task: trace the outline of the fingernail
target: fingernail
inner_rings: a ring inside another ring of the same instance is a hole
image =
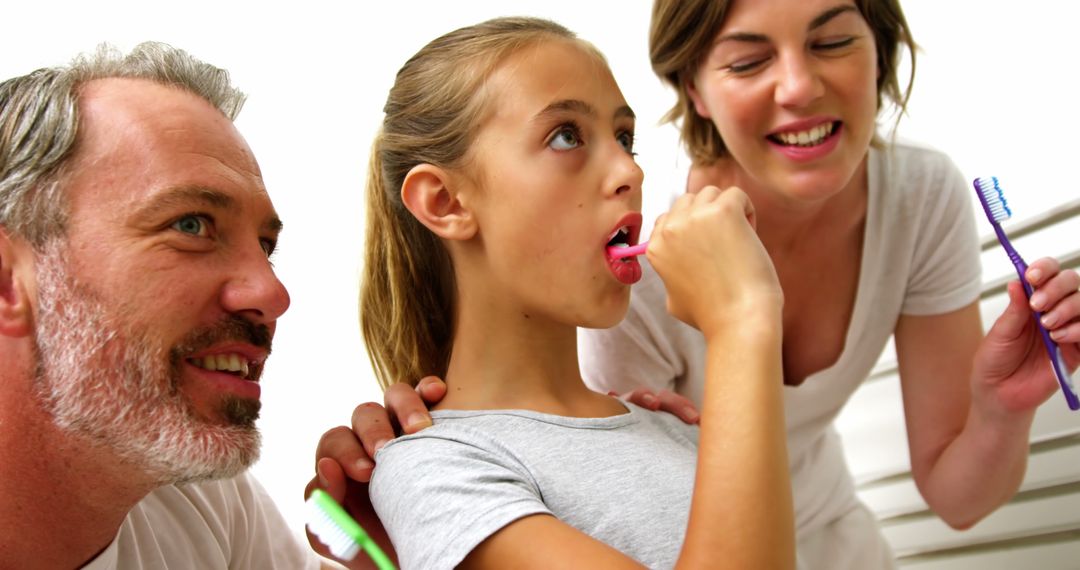
[[[1064,338],[1065,334],[1064,330],[1058,329],[1059,330],[1050,331],[1049,334],[1051,338],[1055,341],[1059,341]]]
[[[1045,295],[1040,292],[1032,295],[1030,299],[1030,304],[1033,309],[1037,310],[1041,309],[1045,301]]]
[[[684,414],[688,419],[691,423],[695,423],[699,421],[700,417],[696,411],[692,408],[684,408]]]
[[[656,403],[656,398],[650,394],[644,394],[642,399],[644,403],[648,405],[652,405],[652,404]]]
[[[389,439],[381,439],[375,443],[374,450],[375,454],[390,441]]]
[[[1027,278],[1030,283],[1037,283],[1041,281],[1042,277],[1042,271],[1038,269],[1030,269],[1027,274]]]
[[[367,458],[360,458],[355,461],[355,467],[360,470],[365,470],[374,468],[375,464],[371,460]]]
[[[415,412],[408,417],[407,425],[405,427],[406,430],[411,432],[431,426],[432,423],[430,418],[427,414],[420,412]]]
[[[1051,327],[1055,325],[1057,321],[1057,316],[1052,313],[1044,315],[1041,320],[1043,326],[1047,328]]]
[[[322,489],[329,489],[329,483],[322,474],[321,470],[317,470],[317,476],[319,484]]]

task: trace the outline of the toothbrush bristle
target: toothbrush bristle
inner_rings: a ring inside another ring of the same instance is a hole
[[[1009,208],[998,180],[995,176],[988,179],[982,178],[977,179],[978,187],[983,201],[995,222],[1001,222],[1009,219],[1012,215],[1010,208]]]
[[[341,560],[351,560],[356,556],[360,548],[356,541],[329,516],[316,502],[309,500],[307,504],[308,513],[307,520],[307,527],[330,551],[334,556]]]

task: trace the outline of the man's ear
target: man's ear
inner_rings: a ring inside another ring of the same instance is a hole
[[[464,203],[461,195],[453,189],[450,174],[441,168],[428,164],[421,164],[412,168],[405,178],[401,190],[401,198],[406,208],[424,225],[441,238],[451,240],[466,240],[472,238],[477,232],[476,221],[471,211]]]
[[[0,225],[0,335],[15,337],[28,336],[32,330],[32,313],[29,282],[33,268],[32,250],[24,241],[11,238],[7,230]]]
[[[686,92],[697,114],[701,117],[706,119],[710,119],[710,113],[701,95],[696,86],[695,79],[692,77],[686,81]]]

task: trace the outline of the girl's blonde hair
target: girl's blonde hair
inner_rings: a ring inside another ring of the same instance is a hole
[[[532,18],[498,18],[451,32],[425,45],[399,71],[384,108],[384,122],[372,148],[367,181],[367,223],[364,266],[360,294],[360,323],[368,354],[382,389],[396,382],[416,383],[423,375],[445,375],[449,361],[454,334],[456,287],[451,257],[439,238],[419,222],[403,205],[400,192],[407,173],[418,164],[429,164],[449,170],[462,167],[486,108],[484,82],[506,57],[527,46],[553,39],[574,41],[595,52],[565,27],[547,20]]]
[[[677,92],[677,101],[663,119],[680,125],[682,139],[694,164],[710,164],[726,155],[726,147],[713,123],[697,114],[686,90],[706,55],[731,6],[728,0],[655,0],[653,8],[649,37],[650,57],[654,72]],[[916,46],[898,0],[855,0],[856,7],[873,32],[877,54],[878,77],[877,84],[879,112],[885,97],[895,107],[897,120],[905,112],[914,78],[916,53]],[[905,47],[911,58],[910,74],[905,87],[901,88],[898,72],[900,54]]]

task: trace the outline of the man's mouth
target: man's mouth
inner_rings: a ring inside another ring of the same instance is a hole
[[[776,133],[768,135],[767,138],[775,143],[786,146],[811,147],[820,144],[830,137],[840,124],[840,121],[831,121],[816,126],[807,130]]]
[[[201,357],[186,358],[187,362],[199,368],[211,371],[215,371],[227,373],[248,380],[256,380],[251,373],[257,368],[258,362],[250,362],[242,355],[235,353],[222,353],[224,354],[208,355]]]

